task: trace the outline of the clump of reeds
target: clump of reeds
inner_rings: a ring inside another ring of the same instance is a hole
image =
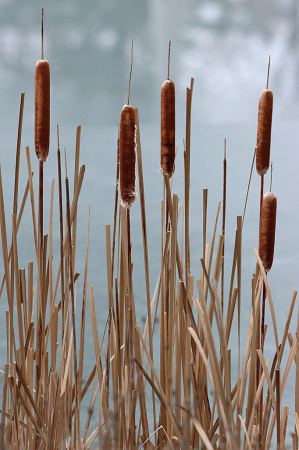
[[[282,398],[292,364],[296,364],[296,377],[293,448],[298,448],[299,378],[297,351],[297,334],[288,331],[296,300],[296,291],[292,297],[283,336],[279,339],[271,292],[266,274],[268,269],[256,250],[257,263],[252,280],[252,301],[241,368],[240,346],[237,377],[233,376],[230,342],[233,319],[237,315],[240,320],[241,297],[242,217],[238,217],[228,299],[223,301],[219,286],[224,254],[224,235],[215,236],[221,206],[219,201],[210,244],[206,242],[207,190],[204,190],[203,213],[203,248],[201,277],[195,281],[190,262],[189,224],[191,107],[193,87],[193,78],[187,92],[184,188],[183,209],[179,204],[178,196],[172,191],[169,179],[173,172],[164,175],[165,194],[161,211],[161,269],[154,289],[150,289],[145,199],[138,109],[134,109],[134,138],[136,124],[136,147],[145,272],[147,320],[143,328],[137,323],[132,272],[128,206],[127,199],[119,204],[117,189],[112,242],[110,225],[106,226],[107,275],[108,294],[107,299],[108,318],[104,351],[100,342],[93,286],[87,287],[89,232],[87,237],[82,302],[77,296],[76,307],[81,309],[80,340],[76,335],[74,290],[77,276],[74,272],[76,246],[77,204],[86,167],[79,164],[81,127],[77,127],[74,185],[74,195],[71,201],[67,172],[65,178],[66,205],[63,209],[61,163],[58,134],[58,152],[59,230],[53,229],[54,179],[51,188],[49,235],[38,237],[30,151],[26,148],[28,181],[21,206],[17,206],[20,147],[24,99],[22,94],[16,161],[12,242],[8,245],[1,174],[0,179],[0,220],[4,269],[5,273],[1,288],[2,302],[5,288],[8,307],[6,316],[7,334],[7,361],[4,371],[0,433],[0,449],[89,449],[94,445],[104,449],[205,448],[210,450],[219,448],[270,449],[275,425],[277,429],[276,443],[279,448],[285,448],[289,407],[282,405]],[[31,203],[38,285],[34,289],[33,262],[29,262],[27,271],[18,267],[18,230],[28,195]],[[263,351],[267,326],[260,327],[261,292],[263,286],[269,302],[276,349],[272,359],[265,360]],[[83,389],[82,382],[84,359],[85,321],[88,291],[94,347],[94,366]],[[60,259],[56,276],[53,272],[53,235],[60,233]],[[184,215],[184,245],[180,251],[178,243],[178,221],[182,210]],[[81,410],[82,400],[87,394],[90,399],[90,408],[84,425]],[[154,350],[153,339],[160,309],[160,348]],[[97,402],[99,412],[98,425],[90,430],[91,416]],[[281,365],[282,355],[288,356],[284,371]],[[160,372],[155,366],[160,358]],[[61,323],[61,336],[57,335]],[[238,338],[241,332],[239,319]]]

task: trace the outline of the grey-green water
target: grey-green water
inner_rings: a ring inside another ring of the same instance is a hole
[[[298,288],[299,254],[298,225],[299,221],[297,176],[298,170],[298,8],[296,0],[256,1],[134,0],[128,1],[22,1],[1,0],[0,25],[0,153],[8,231],[10,237],[15,152],[20,94],[25,90],[25,104],[21,164],[20,196],[24,189],[27,173],[25,146],[30,145],[36,190],[38,168],[34,153],[34,65],[40,57],[40,8],[45,6],[45,56],[51,64],[51,147],[48,162],[45,167],[45,184],[49,191],[52,178],[57,178],[56,157],[56,124],[60,126],[60,144],[67,149],[69,173],[73,173],[76,126],[82,124],[81,163],[87,167],[79,204],[76,269],[83,278],[88,207],[91,202],[90,252],[88,283],[94,285],[100,335],[108,314],[107,302],[105,240],[105,224],[113,222],[117,126],[128,87],[131,41],[134,37],[134,59],[130,101],[139,111],[144,170],[149,248],[151,287],[152,294],[160,266],[160,201],[162,197],[162,177],[159,171],[160,87],[167,74],[168,41],[172,40],[170,76],[176,84],[176,136],[178,151],[173,189],[183,199],[183,140],[185,136],[185,114],[186,88],[194,76],[191,142],[191,269],[196,279],[200,276],[202,213],[202,188],[209,188],[208,219],[208,240],[210,240],[218,200],[222,199],[222,174],[223,140],[227,138],[227,215],[225,268],[230,273],[237,215],[242,215],[253,152],[255,147],[258,98],[266,83],[268,57],[271,53],[270,87],[274,94],[271,159],[273,163],[273,188],[278,198],[277,229],[274,264],[269,276],[281,340],[292,291]],[[242,329],[247,326],[248,314],[251,299],[250,284],[255,265],[254,247],[258,247],[259,178],[254,170],[243,232],[243,256]],[[132,210],[132,258],[134,266],[134,289],[138,320],[146,311],[143,261],[139,201],[138,197]],[[27,267],[27,261],[34,258],[30,205],[28,201],[19,235],[19,267]],[[93,343],[91,328],[88,324],[84,368],[87,376],[94,364]],[[0,367],[6,362],[5,326],[0,329]],[[291,405],[293,401],[294,379],[292,374],[283,402]],[[272,357],[275,346],[270,324],[266,352]],[[0,301],[0,312],[4,322],[7,301],[4,294]],[[56,183],[55,188],[55,220],[58,239],[58,204]],[[82,282],[78,279],[78,309],[81,310]],[[56,238],[54,263],[57,267],[59,247]],[[45,206],[45,224],[49,217],[49,207]],[[295,333],[296,319],[291,323],[291,333]],[[271,177],[267,174],[265,184],[267,190]],[[0,262],[0,274],[2,279],[4,265]],[[267,309],[267,321],[271,324],[270,313]],[[49,196],[45,195],[45,205],[49,205]],[[228,276],[225,285],[228,290]]]

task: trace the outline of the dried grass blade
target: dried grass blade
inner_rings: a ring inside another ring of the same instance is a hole
[[[35,401],[34,400],[30,391],[23,376],[22,372],[18,365],[16,363],[16,371],[18,375],[20,381],[33,408],[41,424],[43,424],[45,423],[41,414]],[[43,429],[44,427],[44,425],[43,425]]]
[[[89,286],[90,302],[91,316],[94,344],[96,362],[99,381],[100,384],[103,385],[103,373],[101,359],[100,349],[98,335],[95,307],[93,287],[92,285]],[[102,401],[104,420],[106,425],[108,438],[111,440],[111,434],[109,422],[109,417],[106,399],[106,396],[104,396],[105,401]],[[102,390],[101,393],[102,396]]]
[[[28,171],[28,176],[30,195],[31,203],[32,215],[33,227],[35,246],[36,254],[36,258],[38,270],[39,272],[39,260],[38,243],[38,239],[36,223],[36,213],[34,195],[33,183],[32,176],[31,163],[29,147],[27,145],[26,150],[27,165]]]
[[[97,384],[95,392],[94,394],[92,389],[92,393],[90,401],[90,404],[88,410],[88,416],[86,422],[84,431],[83,436],[83,446],[85,442],[87,434],[90,424],[91,419],[94,409],[94,407],[98,391],[100,387],[99,383],[97,383]]]
[[[85,445],[84,450],[88,450],[96,438],[99,433],[99,426],[97,426],[93,432],[91,434],[87,440]]]
[[[154,376],[160,392],[160,394],[166,409],[173,424],[175,431],[180,438],[181,439],[182,439],[182,435],[180,429],[180,425],[177,423],[172,411],[171,410],[163,391],[162,387],[160,383],[159,379],[148,351],[141,332],[138,326],[136,328],[139,338],[145,351],[148,361],[153,371]],[[152,387],[154,386],[151,383]],[[150,383],[149,379],[148,380]]]
[[[29,191],[29,181],[27,181],[26,187],[24,193],[21,205],[18,216],[17,223],[17,231],[18,231],[22,217],[25,206]],[[4,286],[5,280],[5,272],[2,281],[0,292],[0,298],[1,298]],[[8,257],[8,261],[10,261],[11,257],[12,250],[12,246],[11,246]],[[32,172],[32,177],[34,173],[35,172]]]
[[[18,259],[17,241],[16,234],[16,216],[12,213],[12,224],[13,246],[13,252],[14,270],[15,274],[16,296],[17,309],[18,323],[18,330],[20,346],[21,354],[21,358],[23,370],[25,371],[25,350],[24,333],[21,301],[20,278],[19,276]]]
[[[294,421],[295,423],[295,427],[297,434],[298,438],[299,436],[299,421],[297,412],[293,412]]]
[[[145,271],[146,291],[147,299],[147,314],[148,312],[147,322],[149,334],[149,339],[150,355],[153,360],[153,334],[151,312],[152,314],[151,303],[150,291],[149,268],[148,254],[147,231],[146,219],[145,200],[144,189],[142,156],[140,135],[139,118],[138,110],[139,109],[135,108],[135,121],[137,129],[137,137],[136,141],[137,145],[137,162],[138,168],[139,190],[140,199],[141,217],[142,228],[143,244],[144,261]],[[153,405],[154,425],[155,430],[156,428],[156,422],[155,401],[154,392],[153,394]],[[152,380],[154,380],[153,373],[152,376]]]
[[[244,421],[240,415],[238,417],[240,421],[241,425],[244,430],[244,433],[246,437],[248,445],[250,450],[252,450],[252,449],[249,436],[246,428],[245,421],[245,419]]]
[[[271,314],[274,332],[276,346],[277,356],[278,354],[277,361],[277,367],[279,368],[280,364],[281,356],[279,348],[279,344],[277,328],[275,315],[272,297],[270,289],[268,280],[264,269],[263,264],[256,249],[254,249],[259,265],[267,291],[267,295],[269,303]]]
[[[4,369],[3,383],[2,398],[1,422],[0,427],[0,446],[1,450],[3,448],[4,450],[4,444],[5,424],[5,416],[7,400],[7,392],[8,382],[9,364],[5,364]]]
[[[188,330],[194,340],[199,352],[201,356],[206,369],[206,370],[211,382],[212,388],[215,392],[215,385],[213,375],[207,358],[204,350],[198,337],[192,328],[193,327],[189,327]],[[201,315],[203,315],[202,309],[197,300],[194,296],[193,300],[197,308]],[[204,320],[202,316],[200,320]],[[200,307],[201,311],[200,313],[199,309]]]
[[[9,264],[7,244],[6,224],[5,219],[5,210],[4,206],[3,189],[1,169],[1,164],[0,167],[0,220],[1,228],[2,248],[3,262],[4,264],[6,284],[7,294],[8,300],[10,305],[11,300],[10,295],[11,288],[10,283]],[[10,309],[10,313],[13,314],[13,313]]]
[[[85,263],[84,275],[83,288],[82,309],[81,316],[81,325],[80,340],[79,367],[78,380],[78,384],[80,391],[79,400],[81,404],[82,394],[81,390],[83,371],[84,347],[85,327],[86,305],[87,280],[88,266],[89,244],[90,219],[90,204],[89,206],[88,221],[87,240],[86,244]]]
[[[76,146],[75,159],[74,180],[74,196],[75,194],[78,181],[79,173],[80,150],[81,132],[81,125],[77,125],[76,138]],[[73,253],[72,262],[73,268],[75,272],[75,265],[76,247],[77,225],[77,211],[76,209],[74,216],[72,232]]]
[[[255,419],[256,411],[257,406],[260,400],[260,396],[263,386],[265,379],[265,372],[263,372],[260,378],[260,380],[256,393],[254,400],[253,406],[248,428],[247,427],[249,437],[252,439],[251,437]],[[267,360],[266,364],[267,370],[270,364],[270,360]],[[244,445],[246,449],[245,442],[244,444]]]
[[[259,357],[266,379],[270,393],[273,406],[274,406],[274,411],[276,408],[276,401],[273,387],[269,374],[268,370],[266,366],[266,362],[263,355],[262,351],[259,349],[257,349],[257,353]]]
[[[76,185],[76,190],[73,198],[71,207],[70,212],[70,222],[72,226],[72,224],[74,219],[74,215],[77,207],[77,204],[79,197],[83,181],[85,170],[85,165],[82,165],[80,169],[77,186]],[[54,295],[53,297],[55,301],[58,287],[61,268],[61,261],[59,261],[56,279],[54,290]],[[68,228],[66,225],[66,230],[64,238],[63,247],[63,252],[65,252],[66,247],[68,240]]]
[[[178,406],[182,409],[190,416],[201,438],[204,445],[207,449],[208,450],[213,450],[213,448],[208,437],[205,432],[200,423],[194,415],[188,410],[182,406]]]
[[[18,397],[22,404],[29,418],[34,425],[40,436],[44,442],[45,444],[46,442],[46,436],[42,428],[39,427],[39,425],[32,414],[31,413],[24,398],[23,397],[20,390],[17,385],[17,393]]]
[[[219,201],[218,204],[215,218],[212,236],[211,244],[211,248],[210,252],[208,266],[207,271],[209,278],[210,276],[214,248],[216,236],[217,226],[220,210],[221,205],[221,201]],[[206,287],[205,296],[206,301],[207,299],[208,287]]]
[[[24,91],[21,95],[20,107],[19,118],[18,128],[17,145],[16,154],[15,175],[14,196],[13,210],[13,214],[17,215],[18,194],[19,174],[20,159],[21,141],[22,131],[23,119],[24,105],[25,95]]]

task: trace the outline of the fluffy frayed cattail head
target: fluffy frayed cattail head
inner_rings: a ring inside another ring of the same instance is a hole
[[[267,272],[271,269],[273,261],[275,240],[276,219],[277,201],[276,196],[274,192],[268,192],[263,196],[261,210],[260,226],[259,241],[259,255],[261,259],[264,266],[265,271]]]
[[[174,82],[167,78],[162,85],[161,92],[161,171],[163,175],[167,175],[171,177],[174,171],[175,161],[175,87]]]
[[[49,151],[50,129],[50,70],[48,61],[45,59],[41,59],[36,63],[35,74],[35,149],[37,157],[40,161],[47,161]]]
[[[264,175],[267,171],[269,167],[270,159],[271,133],[272,121],[273,99],[273,95],[272,90],[264,89],[261,94],[259,100],[258,120],[257,133],[257,141],[256,164],[256,168],[259,175]]]
[[[130,105],[125,105],[122,110],[121,114],[120,125],[119,157],[120,188],[120,192],[122,205],[127,208],[132,206],[136,197],[136,191],[135,184],[136,180],[135,167],[136,156],[135,151],[135,119],[134,108]]]

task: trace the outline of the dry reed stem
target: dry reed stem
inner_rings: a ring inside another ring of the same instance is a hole
[[[297,353],[296,362],[296,376],[295,381],[296,379],[295,388],[295,411],[297,414],[298,416],[299,410],[299,338],[298,340],[299,332],[299,308],[298,306],[297,321],[296,333],[297,337],[297,344],[296,355]],[[296,439],[297,441],[299,440],[297,439]]]
[[[253,317],[253,310],[251,310],[248,327],[244,352],[242,372],[238,391],[240,396],[240,400],[241,410],[242,412],[244,402],[246,386],[247,373],[248,369],[248,364],[250,356],[251,342],[255,337],[253,334],[253,323],[257,319]],[[261,291],[261,283],[259,283],[259,288],[255,296],[254,301],[254,309],[256,316],[258,310],[257,306],[259,302]],[[247,428],[248,430],[248,425]]]
[[[16,294],[17,313],[18,321],[18,331],[19,339],[21,354],[21,358],[23,370],[25,370],[25,352],[24,331],[22,317],[21,299],[20,284],[19,272],[18,263],[18,256],[16,236],[16,218],[14,214],[12,216],[12,225],[13,243],[14,265],[15,274]]]
[[[166,247],[166,241],[170,242],[170,235],[165,228],[164,220],[165,220],[164,214],[165,210],[165,192],[167,185],[168,177],[164,175],[163,195],[163,199],[161,202],[161,265],[160,269],[161,277],[161,284],[160,307],[160,336],[163,338],[160,338],[160,382],[164,393],[165,391],[165,344],[164,340],[165,332],[164,328],[165,326],[164,316],[165,304],[164,306],[165,298],[165,278],[164,273],[165,261],[165,257],[168,251],[168,246]],[[164,430],[166,427],[166,410],[163,402],[161,402],[160,409],[159,418],[159,422]],[[158,436],[158,445],[162,445],[164,437],[161,430]],[[168,210],[171,217],[171,209],[169,199],[167,199]],[[164,250],[164,245],[165,247],[165,253]],[[169,188],[169,182],[168,185]]]
[[[295,423],[295,427],[297,434],[298,438],[299,436],[299,421],[297,412],[293,412],[294,421]]]
[[[18,231],[22,217],[28,194],[29,190],[29,180],[26,185],[26,186],[23,197],[22,202],[18,216],[17,223],[17,231]],[[0,293],[0,298],[1,298],[5,280],[5,274],[4,274],[1,286]],[[9,253],[8,260],[9,261],[11,260],[12,248],[11,246]],[[32,172],[32,177],[34,173],[35,172]]]
[[[247,385],[247,376],[255,367],[258,329],[255,323],[258,316],[262,279],[266,279],[259,261],[252,285],[252,304],[244,353],[244,362],[235,387],[231,393],[231,352],[227,348],[238,295],[238,334],[240,339],[241,265],[241,217],[238,222],[228,305],[225,324],[218,285],[222,263],[223,236],[219,237],[213,280],[210,276],[215,235],[213,231],[210,254],[208,245],[204,244],[202,276],[198,281],[199,301],[193,295],[193,277],[190,272],[190,256],[188,206],[190,183],[190,162],[186,144],[185,165],[186,170],[184,207],[185,213],[185,281],[177,240],[178,196],[172,195],[168,177],[164,180],[168,215],[166,232],[162,221],[161,269],[152,299],[150,298],[147,238],[140,138],[137,133],[138,172],[141,196],[141,217],[143,230],[145,270],[148,315],[143,335],[136,323],[128,226],[124,210],[120,210],[118,265],[114,296],[110,232],[107,226],[107,274],[110,313],[105,356],[106,368],[103,370],[96,321],[93,288],[89,288],[96,364],[83,391],[81,387],[83,371],[76,369],[76,352],[72,350],[75,329],[74,316],[70,327],[69,318],[71,302],[74,315],[76,298],[73,289],[75,278],[73,274],[74,260],[69,242],[72,225],[74,235],[77,202],[85,170],[78,175],[79,161],[76,155],[78,182],[68,220],[64,242],[65,264],[60,259],[61,272],[71,277],[65,288],[66,305],[63,325],[65,332],[62,342],[59,364],[59,373],[55,373],[58,345],[57,341],[59,305],[55,305],[58,282],[52,288],[52,246],[53,182],[51,191],[49,253],[47,260],[47,236],[45,236],[42,257],[37,257],[43,286],[39,288],[38,297],[43,299],[39,308],[36,335],[42,355],[37,366],[40,381],[36,386],[36,398],[33,399],[34,348],[35,328],[32,320],[33,306],[33,263],[28,266],[27,293],[25,269],[18,269],[17,234],[21,211],[18,220],[13,215],[12,266],[9,274],[9,254],[6,262],[8,269],[7,289],[10,312],[15,294],[16,300],[20,349],[15,348],[13,314],[7,314],[8,356],[11,361],[10,391],[7,414],[11,418],[15,416],[12,426],[12,443],[25,450],[28,440],[31,447],[51,449],[54,442],[69,442],[69,448],[78,448],[80,437],[79,417],[81,401],[97,372],[99,380],[98,389],[91,395],[90,406],[94,407],[97,391],[101,385],[99,424],[87,439],[90,420],[90,413],[84,429],[83,442],[88,449],[99,433],[101,448],[112,447],[111,423],[114,431],[114,447],[134,448],[142,439],[143,446],[153,449],[148,423],[149,411],[146,402],[145,389],[147,381],[153,392],[153,410],[156,394],[165,413],[158,423],[156,445],[163,444],[162,431],[172,447],[205,445],[206,447],[225,444],[229,449],[239,444],[241,425],[247,434],[244,448],[252,447],[260,442],[268,450],[271,441],[275,422],[280,419],[279,405],[298,346],[297,340],[290,335],[289,328],[296,297],[293,293],[282,341],[279,347],[272,298],[267,287],[277,351],[270,374],[262,352],[257,350],[262,370],[258,385],[251,374]],[[153,353],[146,343],[147,334],[153,335],[159,299],[161,303],[161,340],[166,344],[160,381],[154,367]],[[284,375],[275,399],[273,375],[276,366],[279,368],[287,337],[291,347]],[[85,261],[79,367],[83,367],[88,250],[88,236]],[[288,410],[285,406],[278,430],[277,441],[284,450]],[[255,423],[256,408],[260,401],[265,378],[268,385],[268,393],[259,424]],[[217,354],[211,326],[214,313],[220,342],[220,358]],[[238,417],[242,416],[246,387],[249,393],[248,404],[245,419],[234,422],[235,408]],[[27,193],[30,189],[34,230],[34,197],[32,179],[28,174]],[[211,379],[215,394],[215,403],[210,405],[207,376]],[[114,413],[109,417],[109,391],[112,385]],[[144,351],[151,369],[151,377],[142,366]],[[136,412],[140,407],[140,420],[137,434],[135,430]],[[49,295],[50,314],[47,326],[45,312]],[[194,318],[191,298],[198,312],[198,322]],[[0,210],[3,203],[2,182],[0,178]],[[1,218],[1,234],[6,231],[5,219]],[[237,288],[233,288],[236,267],[238,271]],[[69,357],[65,368],[63,363],[65,350]],[[50,335],[51,363],[47,350]],[[209,308],[204,300],[210,290]],[[152,326],[151,320],[156,298],[156,309]],[[275,407],[270,426],[271,404]],[[171,393],[175,387],[175,406]],[[30,166],[30,157],[27,153],[28,173]],[[130,345],[122,345],[129,337]],[[136,362],[136,377],[132,362]],[[207,206],[204,205],[205,223]],[[218,418],[213,417],[217,410]]]
[[[280,390],[280,369],[276,369],[275,374],[276,395],[276,408],[277,426],[276,424],[277,430],[277,449],[280,449],[281,442],[281,438],[280,433],[281,435],[280,422],[280,407],[281,403]]]
[[[83,288],[81,320],[80,342],[79,359],[79,368],[83,368],[84,356],[84,350],[85,328],[86,304],[87,280],[88,266],[89,244],[90,219],[90,204],[89,206],[88,219],[87,240],[86,245],[85,262],[84,275]],[[78,388],[80,393],[79,396],[79,411],[82,398],[82,394],[81,389],[82,384],[83,370],[81,369],[78,373]]]
[[[226,182],[227,174],[227,170],[226,149],[226,139],[224,139],[224,149],[223,170],[223,194],[222,207],[223,205],[222,212],[223,212],[222,219],[222,235],[225,236],[226,213],[226,190],[227,180]],[[223,243],[222,257],[221,288],[221,299],[222,311],[223,313],[224,305],[224,251],[225,247]]]
[[[41,439],[46,443],[46,435],[44,431],[44,427],[40,427],[38,421],[36,421],[34,417],[31,413],[24,398],[21,393],[20,389],[19,388],[16,384],[15,382],[15,378],[11,376],[9,379],[11,383],[9,384],[13,384],[13,385],[16,390],[16,391],[17,398],[16,397],[14,399],[16,405],[16,399],[18,398],[22,404],[30,420],[31,420],[35,427]],[[16,410],[15,413],[15,417],[18,418],[18,414]],[[20,429],[18,433],[18,434],[20,438]],[[17,427],[19,427],[19,423],[17,423]],[[23,446],[22,444],[22,448],[24,448]]]
[[[17,215],[18,195],[19,173],[20,159],[21,139],[22,133],[23,117],[24,107],[25,93],[24,91],[21,95],[20,106],[19,119],[18,128],[17,145],[16,154],[15,175],[14,195],[13,210],[13,214]]]
[[[0,448],[4,448],[4,444],[5,424],[5,416],[7,401],[7,390],[8,380],[9,368],[9,364],[5,364],[4,369],[3,383],[2,396],[2,405],[1,414],[0,435]]]
[[[51,308],[50,311],[52,311],[53,305],[52,307],[53,289],[53,236],[53,219],[54,197],[54,186],[55,180],[53,177],[52,181],[51,190],[50,210],[50,214],[49,235],[49,254],[48,258],[49,272],[49,303]]]
[[[63,259],[64,255],[63,248],[63,218],[62,195],[62,191],[61,168],[61,155],[59,145],[59,129],[57,125],[57,133],[58,145],[57,154],[58,176],[58,182],[59,204],[59,214],[60,236],[60,266],[63,267]],[[61,308],[62,312],[61,317],[61,325],[62,341],[64,337],[64,315],[65,317],[64,308],[64,271],[62,270],[60,271],[61,279]]]
[[[75,212],[77,208],[77,204],[79,197],[83,181],[85,170],[85,165],[82,165],[80,169],[78,181],[75,194],[73,198],[70,210],[70,221],[71,225],[72,225],[74,218]],[[56,279],[54,290],[54,294],[53,295],[55,300],[56,296],[58,287],[61,268],[61,261],[59,261]],[[66,248],[68,244],[68,228],[66,224],[66,227],[63,244],[63,251],[65,255]]]
[[[198,280],[199,294],[199,299],[201,307],[203,312],[202,321],[202,325],[204,333],[206,337],[205,342],[207,348],[211,363],[212,370],[214,378],[215,386],[215,391],[214,391],[217,404],[218,412],[219,416],[222,419],[219,424],[220,428],[220,435],[222,434],[227,436],[228,442],[231,440],[230,431],[232,428],[232,423],[230,422],[232,415],[228,408],[228,406],[225,398],[225,394],[221,378],[220,368],[219,368],[217,355],[211,325],[209,319],[208,312],[202,288],[202,284],[200,280]]]
[[[257,260],[259,264],[261,273],[266,287],[268,300],[269,302],[270,309],[274,332],[276,346],[277,356],[278,354],[277,368],[279,368],[281,359],[281,354],[280,354],[278,337],[276,321],[273,303],[272,297],[267,277],[263,267],[262,261],[261,260],[256,249],[254,249],[255,255],[256,253]]]
[[[109,309],[113,309],[113,284],[112,273],[111,256],[111,252],[110,231],[110,226],[108,223],[105,228],[106,228],[106,256],[107,276],[108,296],[108,301]]]
[[[169,214],[172,224],[173,218],[173,212],[172,214],[173,209],[172,205],[171,194],[169,183],[169,179],[166,175],[164,178],[166,190]],[[176,244],[176,259],[179,277],[179,279],[183,281],[184,277],[182,264],[180,258],[180,254],[178,245],[178,241]]]
[[[116,231],[117,225],[117,221],[118,201],[119,179],[119,148],[120,144],[119,131],[119,124],[118,126],[118,130],[117,149],[117,162],[116,173],[115,194],[114,214],[113,225],[113,231],[112,258],[111,263],[112,269],[111,267],[112,275],[112,279],[114,274],[114,269],[115,249]]]
[[[207,224],[207,209],[208,193],[208,189],[203,189],[203,260],[206,261],[206,253],[205,255],[206,249],[206,242]]]
[[[294,432],[292,432],[292,438],[293,450],[297,450],[298,446],[298,434]]]
[[[153,371],[154,376],[158,387],[161,398],[163,401],[165,408],[167,411],[174,427],[175,432],[178,437],[182,440],[182,435],[180,430],[179,429],[179,424],[177,424],[176,420],[170,408],[164,393],[160,382],[149,353],[147,349],[146,344],[143,339],[141,332],[138,326],[136,328],[139,338],[145,351],[148,361]],[[147,380],[150,382],[150,379]]]
[[[45,329],[45,335],[46,340],[45,345],[46,349],[48,345],[49,334],[51,329],[53,313],[55,305],[53,296],[52,273],[52,246],[53,224],[53,215],[54,193],[54,180],[53,178],[51,187],[50,220],[50,224],[49,255],[48,263],[49,269],[49,293],[50,315],[48,325]],[[48,289],[46,289],[42,298],[46,298]],[[46,250],[44,253],[44,257],[46,257]],[[44,268],[46,264],[43,264]],[[46,240],[45,238],[44,247]],[[55,341],[54,345],[57,343]]]
[[[274,408],[275,413],[276,411],[276,400],[275,396],[274,391],[268,370],[266,366],[266,362],[263,355],[262,351],[259,349],[257,349],[257,353],[261,363],[262,367],[268,386],[269,391],[271,396],[272,403]]]
[[[209,256],[209,260],[207,268],[207,272],[209,278],[210,276],[214,247],[216,236],[217,226],[220,210],[221,205],[221,201],[219,201],[218,204],[215,218],[212,236],[210,253]],[[208,286],[206,286],[205,289],[205,300],[207,301],[208,290]]]
[[[98,335],[96,318],[95,307],[93,288],[91,284],[89,287],[90,305],[92,326],[94,342],[95,356],[97,368],[99,382],[103,387],[104,376],[102,366],[100,350]],[[101,402],[103,408],[104,420],[106,427],[106,431],[109,441],[111,440],[111,433],[109,423],[109,418],[107,404],[106,400]],[[99,423],[99,427],[101,428],[101,423]],[[101,390],[101,397],[102,395],[102,388]]]
[[[252,174],[254,165],[255,158],[258,145],[255,149],[252,162],[249,179],[247,188],[246,197],[245,201],[243,214],[242,219],[242,229],[243,227],[243,226],[245,218],[246,209],[248,198],[251,181]]]
[[[261,375],[255,396],[253,405],[252,412],[247,430],[248,430],[248,434],[251,439],[252,439],[252,434],[255,418],[255,416],[259,401],[261,393],[265,378],[265,374],[264,371]],[[270,364],[270,360],[267,360],[266,364],[267,370]],[[244,443],[244,448],[246,449],[247,448],[246,443]]]
[[[81,132],[81,125],[77,125],[76,136],[76,143],[75,156],[74,181],[74,196],[76,189],[77,185],[79,176],[79,170],[80,154]],[[74,271],[75,271],[75,267],[76,247],[77,225],[77,211],[76,211],[74,216],[72,232],[73,254],[73,258],[72,263]]]
[[[231,395],[230,378],[229,361],[228,363],[227,352],[228,350],[226,345],[225,334],[225,329],[222,312],[222,308],[220,295],[217,284],[216,279],[212,279],[212,287],[217,307],[216,313],[217,325],[220,342],[221,356],[221,360],[223,360],[224,372],[224,381],[228,403],[231,404]],[[233,415],[230,418],[231,423],[234,424],[233,419]]]
[[[2,246],[2,250],[4,266],[6,282],[6,286],[7,294],[9,304],[10,306],[11,301],[10,292],[11,286],[10,286],[9,263],[8,257],[7,240],[6,228],[5,213],[4,205],[3,190],[2,179],[1,168],[1,164],[0,167],[0,218],[1,230]],[[10,310],[10,314],[12,314],[12,310]]]
[[[38,248],[38,235],[36,225],[36,217],[35,206],[34,193],[32,176],[31,163],[30,157],[29,146],[27,146],[26,149],[27,166],[28,170],[28,175],[29,187],[31,204],[32,214],[33,227],[35,246],[36,253],[37,267],[39,272],[39,265],[40,263],[38,255],[39,255]]]
[[[189,410],[185,410],[186,413],[191,417],[194,424],[205,446],[208,450],[212,450],[213,448],[212,444],[210,443],[209,439],[203,429],[198,420],[193,416]],[[180,408],[184,409],[183,407]]]
[[[241,352],[240,346],[241,336],[241,266],[242,244],[242,217],[237,215],[237,235],[236,239],[237,243],[237,277],[238,299],[238,380],[240,377]],[[242,414],[243,402],[241,408],[241,397],[238,395],[237,415]],[[236,423],[238,435],[238,440],[240,444],[241,437],[240,435],[241,431],[240,422],[238,420]],[[238,393],[239,395],[239,390]]]
[[[134,447],[135,433],[135,423],[133,412],[135,409],[135,401],[133,392],[134,390],[134,367],[133,360],[134,356],[133,349],[133,330],[136,324],[135,310],[132,283],[132,277],[131,258],[130,254],[131,250],[130,237],[130,219],[129,208],[127,211],[122,205],[120,208],[120,214],[122,233],[122,238],[121,236],[123,254],[124,270],[124,274],[126,306],[126,330],[128,342],[127,351],[127,361],[129,376],[128,382],[129,410],[129,440]]]
[[[143,243],[144,262],[145,270],[146,291],[147,299],[147,313],[148,311],[147,321],[149,334],[149,338],[150,354],[153,360],[153,335],[151,313],[151,302],[150,291],[149,270],[148,253],[147,232],[146,220],[145,199],[144,190],[143,173],[142,156],[141,145],[140,132],[139,119],[138,108],[135,108],[135,123],[137,128],[136,139],[137,161],[138,173],[141,216]],[[154,425],[154,429],[156,429],[156,417],[155,398],[153,392],[153,405]],[[153,381],[153,374],[152,379]]]
[[[140,402],[140,415],[141,415],[140,419],[142,424],[143,432],[143,439],[148,441],[149,435],[148,414],[147,409],[146,398],[143,380],[140,373],[137,370],[137,378],[136,385],[139,396]],[[137,330],[135,328],[134,337],[133,335],[134,340],[135,358],[139,361],[141,361],[141,356],[140,347]],[[145,446],[145,448],[149,448],[149,446]],[[152,377],[153,379],[153,374]],[[153,394],[154,396],[154,391]]]
[[[188,276],[190,273],[190,257],[189,234],[189,210],[190,206],[189,202],[190,198],[190,151],[191,129],[191,110],[193,87],[194,80],[192,77],[190,88],[187,88],[186,95],[186,140],[185,161],[185,182],[184,195],[185,217],[185,274],[186,292],[189,293],[189,287]],[[184,404],[189,410],[190,406],[190,395],[191,391],[189,366],[186,359],[185,366],[186,375],[183,380],[184,390]],[[190,416],[183,411],[183,432],[184,438],[188,443],[190,440]],[[186,302],[190,301],[186,296]],[[189,337],[187,339],[188,342]]]
[[[250,366],[250,370],[248,390],[247,408],[246,421],[246,427],[248,427],[249,421],[249,416],[251,415],[253,402],[253,394],[256,390],[256,383],[257,375],[256,377],[257,361],[257,355],[256,351],[257,343],[257,339],[255,338],[251,340],[251,351]],[[254,273],[252,280],[252,294],[251,303],[252,315],[254,319],[253,322],[253,336],[256,337],[257,327],[256,321],[255,319],[256,315],[255,306],[255,296],[254,296],[256,285],[257,277]]]
[[[245,420],[242,420],[242,417],[239,415],[238,417],[241,423],[242,427],[244,430],[245,437],[246,437],[249,448],[249,450],[252,450],[251,443],[248,433],[247,428],[246,430]]]
[[[284,406],[283,411],[281,422],[281,431],[283,439],[282,442],[284,444],[286,438],[287,424],[288,422],[289,406]]]
[[[91,396],[90,401],[90,405],[88,411],[88,415],[83,435],[83,448],[86,442],[87,433],[89,428],[90,423],[92,414],[94,410],[94,407],[98,391],[100,387],[99,383],[98,382],[94,393],[94,386],[95,382],[94,380]]]
[[[282,398],[286,384],[291,366],[296,353],[296,351],[297,339],[294,339],[288,358],[286,365],[285,370],[282,381],[280,387],[280,395]],[[276,415],[274,412],[272,418],[271,423],[269,428],[268,426],[268,434],[265,446],[265,450],[269,450],[271,443],[273,433],[276,419]]]

